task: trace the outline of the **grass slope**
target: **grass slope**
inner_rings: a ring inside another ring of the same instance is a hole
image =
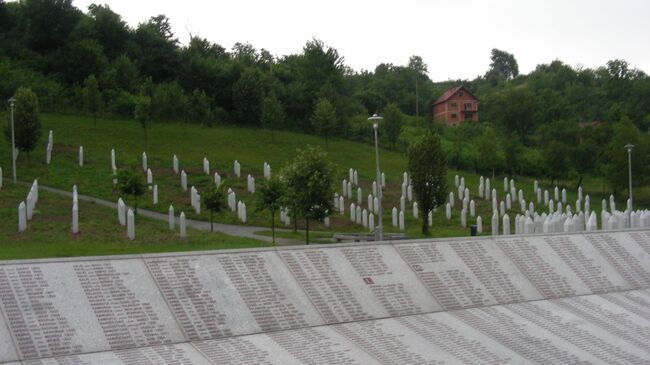
[[[147,253],[257,247],[268,246],[265,242],[247,238],[229,236],[224,234],[204,232],[188,228],[186,239],[181,240],[178,235],[178,227],[175,232],[169,231],[167,223],[140,216],[136,217],[136,239],[130,242],[126,236],[126,229],[118,224],[116,210],[79,200],[79,214],[80,232],[76,235],[71,235],[71,199],[43,191],[39,191],[39,200],[33,218],[28,224],[28,230],[21,234],[17,234],[17,206],[24,198],[29,189],[23,186],[5,185],[0,191],[0,255],[0,259],[17,259],[98,255]]]
[[[268,214],[255,212],[254,197],[246,192],[246,174],[254,175],[258,186],[263,183],[262,166],[265,161],[271,164],[274,173],[292,159],[296,150],[309,144],[325,146],[324,140],[313,136],[287,132],[276,132],[273,141],[268,130],[231,127],[205,128],[193,125],[166,123],[153,124],[146,149],[141,126],[131,120],[99,120],[95,128],[91,118],[75,116],[43,115],[43,135],[36,149],[29,158],[24,154],[19,155],[18,174],[20,180],[29,181],[38,177],[40,184],[70,190],[73,184],[77,185],[80,193],[115,201],[119,198],[112,185],[110,165],[110,150],[115,147],[118,167],[128,163],[141,165],[141,153],[146,150],[149,166],[153,171],[154,181],[159,187],[159,204],[154,206],[148,192],[140,203],[141,207],[165,213],[170,204],[174,205],[178,215],[182,209],[189,218],[209,220],[209,214],[204,208],[199,216],[192,211],[188,192],[181,191],[179,176],[172,172],[172,155],[179,156],[181,168],[188,173],[189,185],[195,185],[200,192],[213,178],[202,173],[202,160],[204,156],[209,159],[212,172],[218,171],[227,187],[232,188],[247,205],[248,225],[270,226]],[[330,160],[336,165],[339,178],[335,182],[335,189],[340,191],[340,181],[345,178],[349,167],[357,169],[364,198],[363,207],[374,177],[374,148],[368,145],[342,140],[330,140],[328,150]],[[384,194],[384,225],[387,231],[397,231],[391,224],[390,212],[393,206],[399,207],[400,187],[407,160],[403,154],[381,149],[380,156],[381,169],[387,174],[387,188]],[[449,189],[457,194],[453,181],[454,174],[461,174],[477,203],[477,213],[483,217],[484,231],[490,232],[491,202],[477,199],[478,174],[450,170],[448,174]],[[443,207],[434,216],[433,236],[440,237],[469,235],[469,229],[460,227],[458,201],[451,221],[445,220]],[[600,200],[610,195],[603,192],[601,179],[591,178],[584,181],[585,194],[591,194],[592,210],[600,211]],[[350,222],[348,209],[350,201],[346,198],[346,214],[333,214],[331,230],[343,232],[363,232],[363,228]],[[420,238],[420,222],[412,219],[411,204],[407,203],[406,216],[407,234]],[[54,148],[51,166],[44,165],[48,130],[54,130]],[[6,184],[10,173],[8,144],[1,144],[0,149],[0,166],[4,167]],[[533,179],[517,177],[517,187],[525,191],[526,199],[534,199],[532,193]],[[235,214],[228,211],[216,215],[215,222],[240,224]],[[500,200],[504,197],[502,176],[492,181],[492,187],[496,189]],[[231,171],[234,159],[242,164],[242,178],[235,178]],[[567,186],[569,204],[574,205],[577,198],[574,186]],[[78,167],[78,148],[82,144],[84,148],[84,168]],[[511,211],[511,220],[519,210],[517,202]],[[542,185],[546,189],[553,195],[552,186]],[[328,230],[316,224],[315,230]],[[468,217],[468,224],[473,224],[474,218]],[[535,204],[538,211],[544,210]]]

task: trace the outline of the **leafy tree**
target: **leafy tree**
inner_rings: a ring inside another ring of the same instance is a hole
[[[493,128],[489,126],[486,126],[482,135],[477,138],[475,144],[477,148],[477,170],[479,171],[491,173],[494,181],[496,171],[502,167],[504,163],[504,159],[501,144]]]
[[[320,98],[316,104],[311,119],[312,125],[317,134],[325,138],[326,140],[327,147],[328,145],[329,138],[336,128],[336,111],[333,105],[326,98]]]
[[[90,75],[84,82],[84,87],[82,91],[84,107],[86,110],[93,118],[96,127],[96,119],[101,107],[101,94],[99,90],[98,82],[94,75]]]
[[[136,166],[132,165],[120,169],[117,174],[118,188],[119,192],[127,196],[132,196],[134,200],[135,214],[137,214],[138,206],[138,198],[144,194],[146,189],[144,178]]]
[[[413,187],[419,207],[422,211],[422,233],[429,236],[428,217],[428,212],[445,201],[447,193],[446,164],[446,158],[442,149],[439,136],[428,130],[425,134],[417,138],[410,146],[408,152],[408,169],[413,183]]]
[[[520,141],[525,145],[528,141],[528,137],[535,128],[537,123],[536,114],[539,108],[535,96],[531,90],[525,86],[509,88],[493,96],[487,101],[489,110],[488,113],[488,120],[491,120],[505,132],[515,132],[519,137]]]
[[[176,80],[172,82],[165,82],[153,85],[151,100],[151,119],[159,121],[176,121],[184,119],[186,109],[187,99],[183,90]]]
[[[398,107],[394,103],[390,103],[383,111],[384,117],[384,126],[389,144],[390,148],[395,149],[400,134],[404,123],[404,117]]]
[[[613,126],[613,137],[607,147],[606,152],[607,165],[605,167],[605,178],[615,193],[628,189],[628,153],[624,146],[630,143],[635,146],[632,151],[632,162],[633,184],[641,184],[646,175],[647,164],[648,142],[647,137],[643,136],[629,118],[625,117]]]
[[[569,159],[570,154],[569,147],[564,143],[557,141],[551,141],[543,148],[546,162],[546,175],[551,178],[551,184],[553,185],[557,179],[567,176],[570,168]]]
[[[174,38],[168,19],[163,15],[153,17],[148,21],[139,25],[132,36],[132,42],[129,43],[128,54],[134,61],[140,65],[140,69],[142,74],[150,76],[154,81],[158,82],[173,79],[179,67],[179,56],[177,51],[177,47],[178,40]]]
[[[20,2],[20,10],[21,20],[24,24],[24,36],[30,48],[36,51],[45,52],[49,52],[57,49],[65,44],[68,40],[82,14],[79,10],[72,5],[72,0],[52,0],[48,1],[38,0],[25,0]]]
[[[148,137],[148,130],[151,128],[152,118],[151,98],[147,96],[141,95],[138,99],[135,106],[134,114],[134,118],[139,122],[142,127],[144,132],[145,142],[145,150],[147,149]]]
[[[138,68],[128,56],[123,54],[116,58],[114,62],[113,66],[116,72],[116,79],[118,86],[122,89],[126,91],[132,92],[136,90],[136,84],[139,76],[139,72]]]
[[[415,72],[415,106],[416,122],[416,126],[419,126],[419,84],[420,78],[428,72],[428,68],[420,56],[415,55],[410,57],[408,65],[407,67]]]
[[[286,118],[285,112],[281,103],[273,93],[265,97],[262,103],[261,122],[263,127],[271,130],[272,142],[274,139],[274,130],[279,129]]]
[[[486,74],[486,78],[490,78],[495,77],[502,80],[508,80],[516,77],[519,73],[517,62],[513,54],[494,48],[491,52],[491,59],[490,68]]]
[[[226,205],[226,196],[222,188],[224,185],[222,184],[217,187],[216,184],[210,184],[207,189],[202,192],[201,197],[205,206],[210,212],[211,233],[213,230],[213,217],[214,213],[218,213],[224,210]]]
[[[92,4],[88,6],[88,14],[91,21],[90,32],[89,36],[97,40],[104,50],[105,54],[112,59],[122,52],[123,52],[127,41],[129,37],[129,30],[127,25],[120,15],[112,11],[108,5]]]
[[[15,98],[14,109],[14,135],[16,148],[27,153],[28,158],[36,146],[41,134],[41,125],[39,105],[38,99],[36,95],[30,88],[21,87],[16,90],[14,97]],[[10,144],[11,142],[11,113],[7,113],[7,125],[5,129],[5,136]]]
[[[192,93],[189,101],[187,105],[188,112],[189,116],[191,122],[196,122],[206,126],[210,125],[212,121],[212,111],[210,107],[210,102],[205,92],[201,90],[195,89]]]
[[[333,187],[334,169],[327,160],[327,154],[318,146],[308,146],[307,148],[297,151],[297,155],[293,161],[282,169],[281,173],[287,189],[285,196],[286,205],[292,207],[291,213],[294,219],[303,218],[306,222],[306,243],[309,244],[309,225],[312,220],[321,220],[326,217],[328,213],[333,211],[332,197],[334,192]]]
[[[285,192],[285,186],[279,178],[274,176],[266,182],[266,185],[262,187],[257,195],[257,201],[256,210],[261,211],[265,210],[270,212],[271,216],[272,241],[275,245],[275,215],[281,208]]]
[[[234,112],[236,119],[240,124],[249,125],[259,125],[260,121],[262,99],[264,91],[261,72],[256,69],[246,69],[241,75],[239,79],[232,87],[232,95],[234,107]]]

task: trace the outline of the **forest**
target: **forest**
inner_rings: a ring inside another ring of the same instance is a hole
[[[197,123],[206,127],[224,125],[295,131],[371,143],[373,126],[366,119],[375,112],[385,117],[380,129],[382,146],[403,152],[413,139],[428,129],[434,129],[440,134],[449,165],[454,168],[474,171],[491,176],[501,173],[525,175],[578,185],[584,175],[603,176],[612,191],[620,193],[627,191],[627,153],[623,146],[632,142],[635,184],[647,184],[650,170],[647,166],[650,122],[650,77],[620,58],[594,69],[568,65],[559,60],[539,65],[529,74],[520,74],[515,56],[503,50],[493,49],[485,74],[472,79],[435,82],[428,77],[428,70],[436,67],[433,59],[428,66],[420,56],[414,55],[402,65],[381,63],[373,70],[352,70],[335,48],[318,39],[307,40],[299,54],[278,55],[245,42],[235,44],[230,48],[194,35],[187,44],[181,44],[172,30],[169,18],[158,14],[132,28],[107,5],[93,4],[85,11],[74,6],[71,0],[24,0],[8,3],[0,0],[0,96],[6,100],[20,87],[29,87],[37,96],[41,111],[64,114],[87,114],[102,123],[116,123],[117,119],[134,118],[147,125],[169,122]],[[432,121],[431,103],[446,90],[462,84],[479,98],[479,121],[452,128]],[[4,102],[0,110],[8,110]]]

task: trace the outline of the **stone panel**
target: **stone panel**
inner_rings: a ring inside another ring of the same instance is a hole
[[[183,336],[142,262],[138,260],[105,260],[0,266],[0,289],[4,294],[0,298],[0,302],[18,347],[19,356],[24,359],[67,355],[129,347],[154,345],[183,341]]]
[[[417,278],[399,257],[391,245],[374,245],[372,246],[353,246],[341,248],[329,248],[290,250],[282,250],[280,254],[296,278],[327,323],[337,323],[358,320],[416,314],[440,309]]]
[[[174,345],[167,345],[129,349],[114,351],[54,358],[25,361],[24,365],[195,365],[211,365],[211,363],[205,358],[190,344],[178,344]]]
[[[401,244],[395,246],[403,258],[417,274],[444,309],[448,310],[541,299],[542,297],[497,246],[490,240],[472,240],[464,241],[458,240],[453,242]]]
[[[276,253],[267,251],[235,254],[166,257],[145,260],[169,305],[182,327],[188,339],[192,341],[225,337],[237,335],[306,327],[322,324],[322,321],[313,307]]]

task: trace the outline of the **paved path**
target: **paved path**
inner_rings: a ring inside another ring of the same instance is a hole
[[[228,224],[214,223],[214,230],[220,232],[230,235],[235,236],[251,238],[270,242],[272,237],[255,234],[258,231],[267,231],[271,229],[267,227],[249,226]],[[78,194],[78,199],[90,202],[117,210],[117,203],[86,195]],[[168,215],[161,213],[139,208],[137,214],[150,218],[166,222],[168,221]],[[187,226],[203,231],[210,231],[210,222],[188,219],[186,221]],[[50,187],[39,185],[39,189],[56,194],[72,197],[72,192]],[[276,245],[300,245],[305,244],[303,241],[276,237]]]

